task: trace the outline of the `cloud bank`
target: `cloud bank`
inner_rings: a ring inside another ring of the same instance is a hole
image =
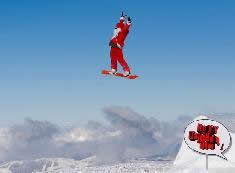
[[[71,158],[79,160],[92,156],[96,156],[96,164],[120,162],[135,158],[155,158],[160,157],[168,159],[173,159],[177,153],[182,141],[183,134],[185,126],[194,118],[187,116],[181,116],[176,120],[169,122],[160,121],[155,118],[141,115],[127,107],[108,107],[103,109],[107,125],[96,121],[88,121],[86,125],[67,129],[58,126],[50,122],[44,121],[40,121],[29,119],[25,119],[24,123],[15,125],[8,128],[0,129],[0,162],[16,160],[29,160],[41,158],[56,158],[60,157],[67,158]],[[231,127],[235,127],[226,121],[227,117],[235,119],[235,115],[211,115],[213,119],[222,119]]]

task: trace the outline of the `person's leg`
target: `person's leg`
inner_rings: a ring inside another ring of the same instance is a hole
[[[118,56],[114,48],[111,48],[110,51],[111,66],[111,69],[112,73],[118,72],[117,71],[117,56]]]
[[[123,56],[123,54],[122,50],[120,50],[118,51],[118,55],[117,59],[121,66],[122,66],[124,73],[130,73],[130,69],[128,65]]]

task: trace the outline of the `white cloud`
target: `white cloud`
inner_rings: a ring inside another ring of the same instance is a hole
[[[29,119],[25,119],[24,123],[15,125],[8,128],[0,129],[0,161],[33,159],[51,157],[63,157],[77,159],[83,159],[87,157],[96,155],[97,163],[118,162],[138,157],[154,157],[160,156],[168,158],[172,158],[176,155],[181,143],[184,129],[189,122],[193,119],[192,117],[182,116],[171,122],[160,121],[154,118],[148,118],[138,113],[127,107],[108,107],[103,110],[108,124],[105,125],[95,121],[89,121],[85,126],[73,127],[68,129],[64,129],[46,121],[37,121]],[[222,119],[226,119],[226,114]],[[217,119],[219,117],[214,115]]]

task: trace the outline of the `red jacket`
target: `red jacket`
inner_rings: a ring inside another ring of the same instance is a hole
[[[114,31],[114,33],[112,39],[111,38],[112,43],[117,44],[118,44],[122,47],[124,46],[124,42],[129,32],[129,29],[131,24],[129,22],[125,23],[123,23],[119,22],[119,24],[118,22]]]

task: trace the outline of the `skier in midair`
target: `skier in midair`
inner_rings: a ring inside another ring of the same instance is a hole
[[[110,49],[111,66],[111,70],[112,74],[115,74],[117,71],[117,62],[119,62],[122,67],[124,72],[124,76],[129,76],[130,74],[130,69],[123,56],[123,52],[124,42],[129,32],[129,29],[131,25],[131,19],[129,16],[126,23],[125,21],[125,17],[123,13],[123,11],[119,22],[120,23],[117,23],[113,33],[113,36],[109,43]]]

